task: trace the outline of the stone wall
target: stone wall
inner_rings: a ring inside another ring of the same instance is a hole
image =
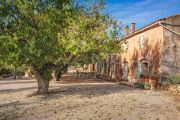
[[[176,34],[175,33],[178,33],[180,34],[180,15],[175,15],[177,16],[171,16],[171,17],[160,20],[146,27],[135,34],[131,34],[133,35],[129,37],[126,37],[126,42],[128,43],[123,46],[126,48],[128,48],[126,52],[119,54],[109,56],[107,59],[96,64],[95,71],[100,75],[104,75],[112,80],[119,81],[126,80],[130,82],[137,82],[140,80],[144,79],[144,81],[150,81],[150,79],[156,80],[156,82],[163,80],[171,75],[176,73],[180,73],[180,36]],[[164,28],[164,26],[176,32],[174,33],[173,32],[168,30]],[[161,21],[162,22],[163,20],[162,26],[158,23]],[[143,35],[143,45],[141,41],[141,39]]]
[[[147,64],[149,61],[149,67],[151,74],[156,74],[159,72],[161,55],[163,40],[163,29],[162,27],[157,25],[158,26],[154,26],[154,27],[144,31],[141,33],[135,35],[127,39],[126,38],[127,44],[127,48],[128,46],[127,52],[124,53],[120,55],[121,59],[122,67],[122,69],[124,69],[124,65],[128,64],[128,81],[131,82],[137,82],[139,78],[139,74],[144,73],[144,71],[142,67],[141,72],[137,72],[141,70],[139,70],[139,66],[140,64],[143,68],[142,63],[143,62],[148,61]],[[144,41],[143,44],[143,48],[141,45],[141,36],[143,36]],[[124,78],[124,76],[121,77]]]
[[[164,27],[163,32],[164,38],[163,47],[161,63],[161,72],[162,80],[166,80],[169,76],[178,73],[180,73],[180,36],[165,28]],[[162,25],[180,34],[180,15],[179,15],[165,19],[164,23]]]

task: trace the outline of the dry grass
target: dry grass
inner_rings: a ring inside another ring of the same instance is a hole
[[[36,82],[34,79],[22,80],[0,80],[0,119],[5,120],[45,120],[110,120],[180,120],[180,105],[179,96],[176,96],[176,99],[164,92],[152,91],[141,90],[119,85],[109,82],[90,79],[91,80],[76,79],[71,76],[64,76],[62,81],[55,83],[51,81],[50,94],[47,95],[35,96],[33,94],[36,90]]]

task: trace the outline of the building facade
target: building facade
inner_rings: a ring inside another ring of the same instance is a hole
[[[135,83],[141,80],[142,81],[148,82],[152,80],[159,82],[167,79],[170,75],[180,73],[180,14],[161,19],[154,22],[136,31],[135,24],[136,23],[132,23],[130,28],[130,30],[128,26],[125,27],[124,38],[127,43],[122,46],[126,49],[126,52],[114,55],[110,55],[106,60],[100,62],[95,65],[89,65],[90,70],[94,70],[99,74],[111,80],[120,81],[124,80]],[[93,66],[93,69],[90,67]]]

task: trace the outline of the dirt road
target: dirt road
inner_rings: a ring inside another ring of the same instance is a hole
[[[180,120],[180,99],[178,96],[174,97],[165,92],[142,90],[132,88],[105,81],[95,80],[91,79],[87,80],[83,79],[76,79],[71,76],[63,76],[62,81],[57,83],[51,82],[50,87],[50,94],[46,95],[36,96],[32,94],[36,91],[37,85],[34,79],[9,80],[0,80],[0,119],[3,120]]]

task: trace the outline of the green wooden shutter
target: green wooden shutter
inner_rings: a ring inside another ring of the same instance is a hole
[[[142,64],[140,63],[138,63],[138,70],[137,68],[138,72],[137,70],[138,74],[138,81],[140,78],[140,76],[142,72]]]

